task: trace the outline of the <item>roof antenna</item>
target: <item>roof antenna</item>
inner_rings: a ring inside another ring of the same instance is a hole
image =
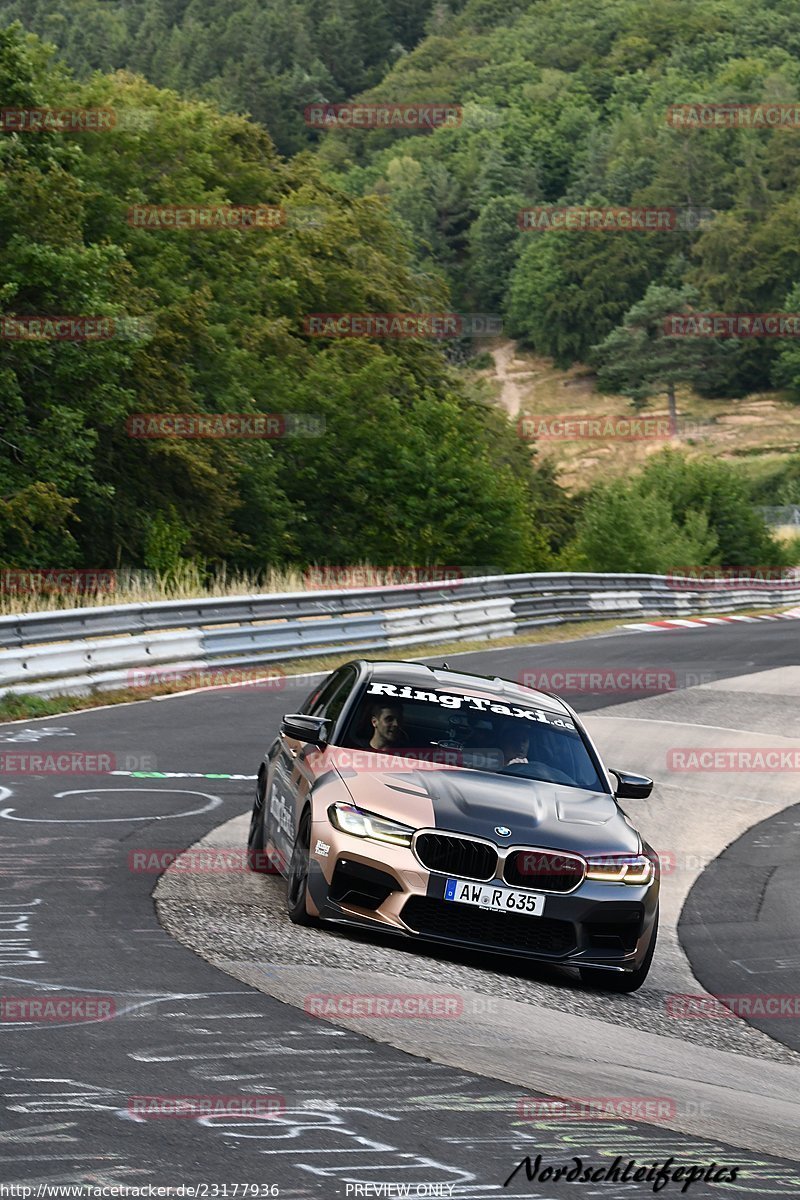
[[[443,661],[441,670],[442,669],[446,669],[450,670],[449,665],[446,661]]]

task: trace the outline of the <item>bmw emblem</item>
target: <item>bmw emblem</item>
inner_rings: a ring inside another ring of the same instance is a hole
[[[505,826],[496,826],[494,829],[495,834],[500,837],[510,837],[512,833],[511,829]]]

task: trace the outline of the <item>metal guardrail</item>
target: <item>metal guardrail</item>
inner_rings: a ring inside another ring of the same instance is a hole
[[[184,672],[259,666],[341,652],[371,651],[409,645],[511,636],[532,627],[611,617],[676,616],[791,604],[800,602],[800,576],[777,581],[679,578],[674,576],[558,573],[493,576],[398,586],[146,603],[0,616],[0,693],[77,694],[143,683],[142,670],[173,677]]]

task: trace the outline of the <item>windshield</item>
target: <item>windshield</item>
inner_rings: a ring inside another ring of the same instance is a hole
[[[406,685],[371,682],[365,691],[339,744],[395,759],[397,767],[411,759],[435,768],[461,767],[600,791],[609,790],[600,778],[585,743],[569,715],[508,700],[422,689]]]

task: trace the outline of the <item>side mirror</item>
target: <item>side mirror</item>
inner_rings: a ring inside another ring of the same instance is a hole
[[[300,714],[288,714],[283,717],[281,725],[281,734],[304,743],[322,747],[327,743],[328,722],[327,718]]]
[[[618,779],[618,785],[615,792],[617,799],[644,800],[650,796],[653,786],[653,779],[635,773],[611,769],[611,773]]]

